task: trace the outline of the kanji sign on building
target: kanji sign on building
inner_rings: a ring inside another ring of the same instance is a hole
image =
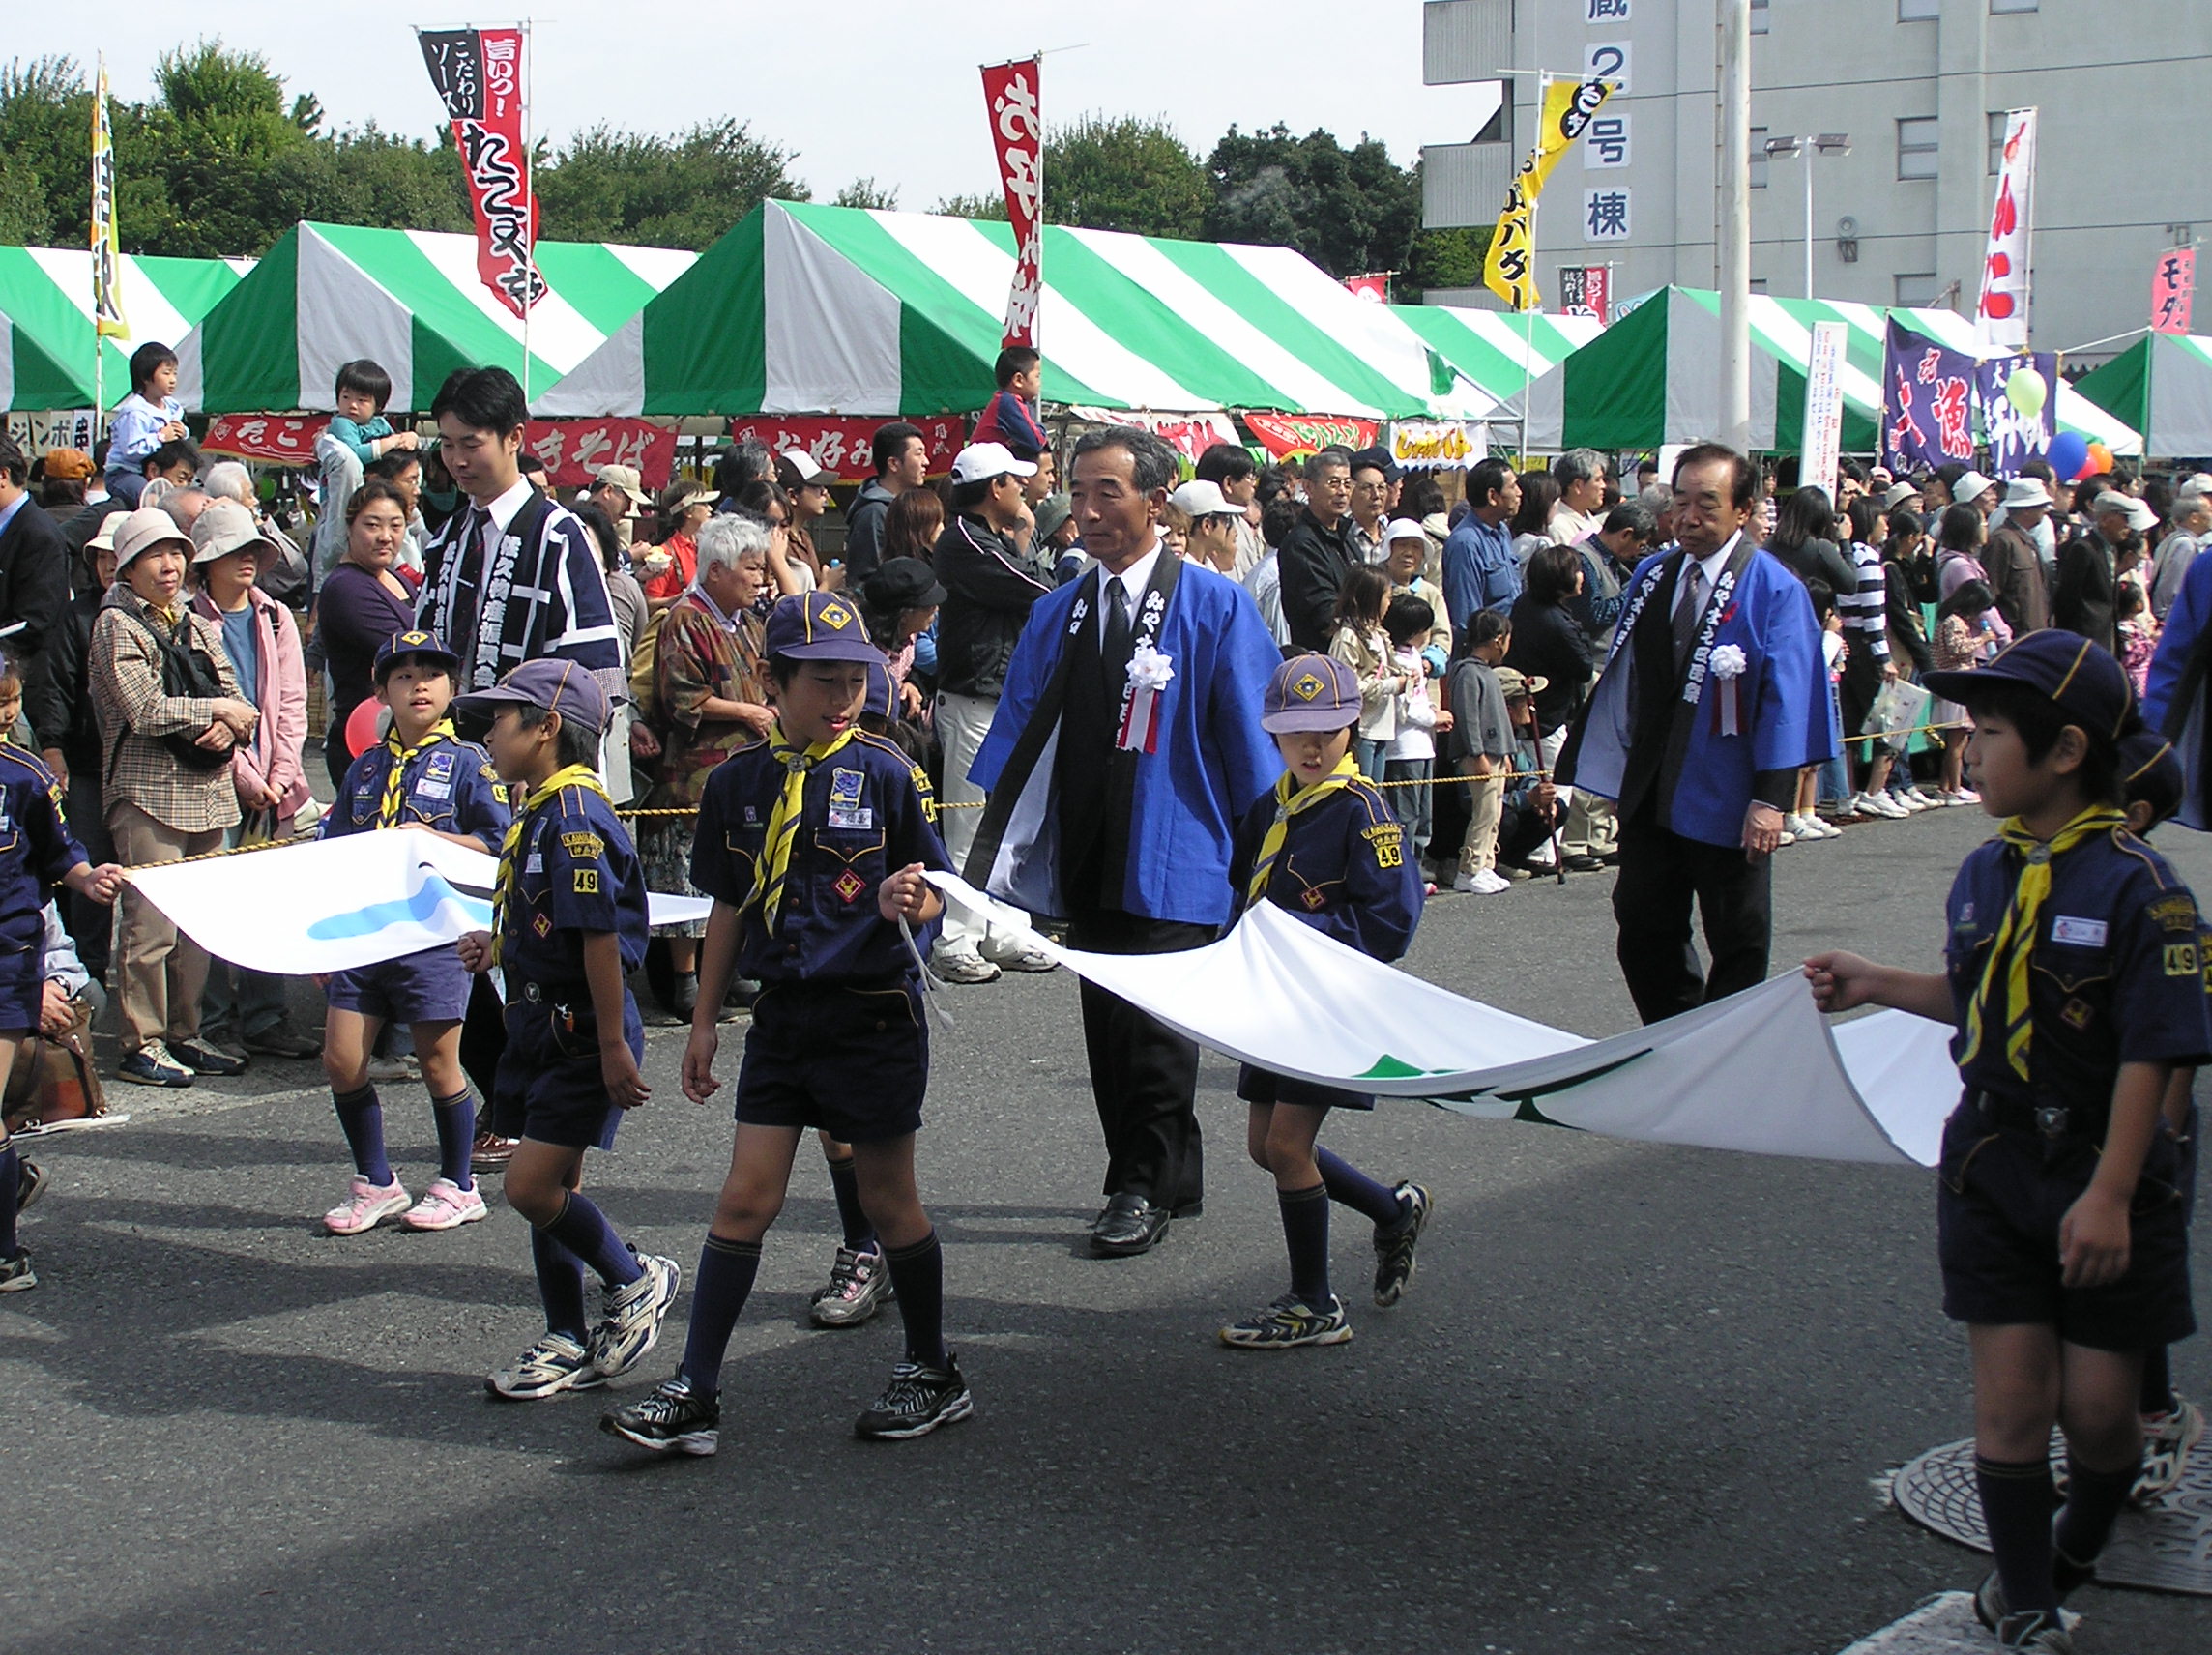
[[[2154,333],[2184,334],[2191,333],[2196,251],[2195,247],[2176,247],[2161,253],[2154,271],[2151,308],[2151,326]]]
[[[1016,245],[1016,258],[1003,332],[1003,346],[1036,346],[1036,315],[1041,296],[1042,172],[1042,135],[1039,96],[1041,58],[983,67],[982,75],[994,153],[999,162],[1004,198]]]
[[[1586,189],[1584,194],[1583,234],[1585,242],[1601,243],[1627,241],[1631,234],[1631,191],[1625,187]]]

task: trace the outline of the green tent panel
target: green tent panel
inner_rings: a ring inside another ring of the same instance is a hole
[[[2164,458],[2212,458],[2212,336],[2147,334],[2112,360],[2081,378],[2073,389],[2090,401],[2142,433],[2145,452]]]
[[[118,290],[128,333],[101,340],[96,377],[90,253],[85,249],[0,247],[0,409],[48,410],[92,407],[97,399],[110,406],[131,392],[128,359],[140,344],[158,341],[176,348],[191,328],[251,269],[251,261],[124,255],[118,264]]]

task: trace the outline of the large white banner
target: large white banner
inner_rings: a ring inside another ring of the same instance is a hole
[[[127,876],[137,890],[211,954],[254,971],[306,976],[347,970],[452,943],[467,931],[489,929],[498,860],[425,832],[394,828],[303,843],[274,850],[139,869]],[[703,916],[712,906],[708,900],[654,893],[648,901],[653,924],[669,924]]]
[[[1976,311],[1977,339],[1984,351],[2023,351],[2027,347],[2029,329],[2029,290],[2033,189],[2037,113],[2033,107],[2008,111],[1998,177]]]
[[[1848,325],[1841,321],[1822,321],[1812,326],[1803,419],[1800,485],[1819,487],[1835,500],[1844,402],[1841,375],[1845,363]]]
[[[1283,1074],[1365,1092],[1430,1101],[1470,1116],[1544,1121],[1638,1141],[1893,1166],[1936,1164],[1942,1123],[1960,1095],[1945,1025],[1888,1011],[1830,1028],[1802,978],[1788,975],[1668,1022],[1594,1042],[1450,993],[1332,941],[1269,903],[1259,905],[1218,943],[1179,954],[1106,956],[1064,949],[1033,932],[1027,939],[1082,976],[1133,1002],[1204,1045]],[[954,900],[986,914],[993,928],[1022,929],[1021,915],[949,876],[929,877]]]

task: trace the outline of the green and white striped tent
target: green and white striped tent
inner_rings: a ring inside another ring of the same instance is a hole
[[[504,366],[538,391],[569,370],[694,262],[691,252],[597,244],[539,243],[535,253],[550,293],[531,308],[528,375],[524,375],[522,323],[479,279],[473,236],[302,222],[284,235],[245,280],[180,345],[180,394],[190,408],[211,414],[332,409],[335,369],[348,359],[372,358],[393,378],[393,409],[420,410],[455,367]]]
[[[2149,334],[2075,384],[2080,394],[2142,431],[2145,451],[2158,457],[2212,457],[2212,336]]]
[[[989,399],[1014,250],[1010,227],[1001,222],[771,201],[754,211],[594,354],[533,401],[541,415],[710,416],[754,413],[885,416],[973,412]],[[1236,408],[1377,418],[1489,415],[1496,400],[1445,372],[1435,391],[1430,348],[1391,308],[1361,300],[1291,248],[1184,242],[1055,226],[1045,229],[1038,334],[1045,361],[1043,399],[1054,404],[1177,413]]]
[[[92,408],[96,400],[91,256],[87,249],[0,247],[0,410],[60,410]],[[110,406],[131,392],[127,360],[138,345],[154,340],[177,347],[191,328],[252,269],[252,260],[177,258],[123,255],[119,262],[119,289],[130,334],[102,340],[103,375],[99,391]]]
[[[1671,287],[1651,295],[1530,387],[1526,443],[1532,449],[1645,449],[1707,437],[1721,429],[1719,299],[1712,291]],[[1801,450],[1805,382],[1813,323],[1833,320],[1847,324],[1842,448],[1845,452],[1874,452],[1879,415],[1881,363],[1888,316],[1952,348],[1973,352],[1972,325],[1951,311],[1752,296],[1752,448],[1787,453]],[[2057,389],[2057,423],[2124,454],[2140,453],[2141,442],[2134,430],[2062,383]]]
[[[1502,404],[1520,395],[1528,385],[1603,332],[1603,324],[1591,317],[1533,312],[1521,313],[1424,305],[1392,305],[1389,309],[1424,341],[1441,363]]]

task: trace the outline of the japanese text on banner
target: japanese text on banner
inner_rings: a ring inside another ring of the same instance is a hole
[[[2172,248],[2160,254],[2155,270],[2152,295],[2151,327],[2155,333],[2184,334],[2191,333],[2196,249],[2192,247]]]
[[[1977,338],[1984,348],[2021,350],[2028,343],[2029,269],[2037,110],[2026,108],[2008,111],[2001,159],[1976,310]]]
[[[1972,356],[1940,346],[1891,319],[1884,353],[1880,461],[1894,470],[1924,471],[1950,462],[1971,463],[1975,455],[1971,420],[1975,364]]]
[[[479,276],[509,310],[519,318],[549,291],[533,259],[538,231],[538,206],[532,189],[523,133],[522,32],[518,29],[421,31],[419,41],[431,79],[448,110],[462,161],[477,229]]]
[[[93,309],[97,337],[128,336],[129,329],[122,307],[119,291],[119,236],[115,211],[116,171],[109,121],[107,77],[102,56],[99,68],[93,108],[90,218],[90,247],[93,282]]]
[[[1041,58],[983,67],[982,76],[993,145],[1016,246],[1016,258],[1003,332],[1003,346],[1036,345],[1036,317],[1041,296],[1042,175],[1042,133],[1039,100]]]
[[[1545,84],[1537,147],[1527,157],[1511,185],[1484,262],[1484,285],[1518,310],[1537,308],[1541,304],[1534,266],[1533,218],[1536,202],[1551,172],[1615,89],[1613,81],[1561,79]]]
[[[800,451],[842,481],[860,481],[874,474],[871,447],[873,432],[886,421],[880,418],[756,415],[733,418],[729,434],[734,440],[751,436],[774,453]],[[948,473],[952,460],[966,442],[973,415],[914,416],[910,421],[922,434],[928,454],[927,475],[934,477]]]

